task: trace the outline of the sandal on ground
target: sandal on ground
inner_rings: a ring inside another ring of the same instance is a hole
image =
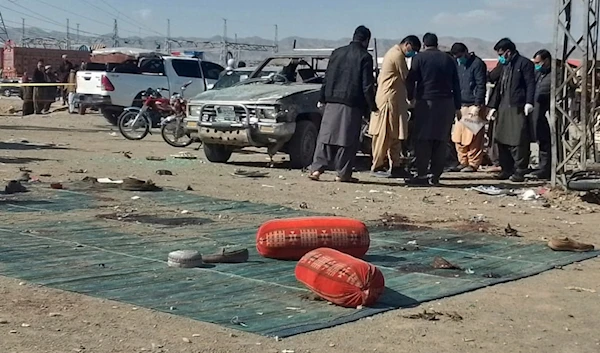
[[[308,175],[308,178],[314,181],[319,181],[322,173],[318,172],[312,172],[312,173]]]

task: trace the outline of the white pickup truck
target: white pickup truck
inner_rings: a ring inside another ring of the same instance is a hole
[[[192,97],[205,91],[217,81],[220,73],[224,70],[222,66],[212,62],[200,60],[196,58],[176,56],[164,56],[153,53],[138,56],[135,59],[116,64],[108,63],[88,63],[85,69],[77,72],[77,81],[76,98],[80,107],[84,107],[81,111],[88,107],[94,107],[99,109],[103,115],[111,124],[116,125],[119,116],[125,107],[136,106],[141,107],[143,103],[140,96],[149,88],[167,88],[168,92],[163,91],[164,95],[170,95],[175,92],[179,92],[180,88],[187,82],[192,81],[191,85],[186,89],[186,97]]]

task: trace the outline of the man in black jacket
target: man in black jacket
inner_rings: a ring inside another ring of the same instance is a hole
[[[504,180],[509,179],[514,182],[524,182],[524,177],[528,170],[530,154],[530,140],[526,117],[533,113],[535,93],[535,78],[534,65],[532,61],[520,55],[514,43],[509,38],[503,38],[495,45],[494,50],[499,54],[499,65],[503,68],[492,99],[489,103],[490,107],[497,110],[497,114],[494,138],[498,144],[500,165],[502,170],[497,179]]]
[[[406,182],[411,184],[422,185],[437,185],[444,169],[451,130],[455,115],[460,119],[461,98],[460,85],[456,62],[450,55],[438,49],[438,37],[434,34],[428,33],[422,38],[425,49],[413,58],[407,80],[407,91],[409,100],[416,99],[414,111],[414,145],[417,168],[417,177]],[[430,170],[431,178],[427,175]]]
[[[450,51],[457,61],[461,90],[461,98],[462,102],[461,113],[462,119],[455,124],[452,139],[455,144],[459,162],[459,166],[453,171],[472,172],[477,171],[482,164],[484,155],[483,147],[485,140],[486,111],[485,106],[487,75],[487,68],[484,62],[472,52],[469,52],[465,44],[461,43],[454,43]]]
[[[551,132],[547,116],[550,109],[551,95],[551,66],[552,56],[548,50],[542,49],[537,52],[533,57],[533,61],[535,65],[536,84],[534,109],[533,113],[528,116],[529,129],[531,142],[537,142],[539,147],[538,160],[538,169],[531,174],[533,178],[544,180],[549,180],[551,175]]]
[[[373,59],[368,50],[371,34],[370,29],[360,25],[354,32],[353,41],[348,45],[334,50],[330,57],[324,81],[318,106],[324,106],[324,110],[313,161],[309,177],[313,180],[318,180],[328,166],[333,166],[337,172],[336,182],[357,182],[352,176],[355,157],[358,149],[362,120],[363,116],[377,110],[375,100]]]

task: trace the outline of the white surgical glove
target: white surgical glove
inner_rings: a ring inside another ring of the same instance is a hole
[[[525,115],[527,116],[532,113],[534,109],[533,105],[528,103],[528,104],[525,105],[524,110]]]
[[[323,107],[323,103],[319,102],[317,104],[317,108],[319,108],[319,109]]]

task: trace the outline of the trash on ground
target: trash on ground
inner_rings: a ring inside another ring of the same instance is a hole
[[[477,214],[471,218],[471,222],[476,223],[482,223],[486,221],[485,216],[482,214]]]
[[[178,250],[169,253],[168,255],[167,264],[169,267],[188,268],[198,267],[203,265],[202,255],[198,251],[192,250]]]
[[[79,169],[75,170],[71,170],[69,171],[70,173],[81,174],[87,173],[87,170],[83,169]]]
[[[163,176],[172,176],[173,174],[170,170],[160,169],[156,171],[156,174]]]
[[[171,157],[178,159],[197,159],[197,156],[194,155],[188,152],[183,151],[178,154],[174,155],[171,155]]]
[[[475,274],[475,271],[469,268],[465,270],[465,273],[468,274]]]
[[[167,159],[163,157],[152,156],[148,156],[147,155],[146,160],[151,161],[164,161]]]
[[[247,327],[247,326],[244,322],[239,320],[238,316],[234,316],[230,321],[231,323],[235,325],[239,325],[243,327]]]
[[[122,181],[121,189],[128,191],[162,191],[162,188],[155,185],[153,181],[149,179],[146,181],[134,178],[127,178]]]
[[[493,186],[488,186],[480,185],[482,186],[472,187],[466,190],[471,190],[476,191],[482,194],[493,196],[504,196],[506,195],[513,196],[517,194],[513,190],[501,189],[497,187]]]
[[[8,182],[8,183],[5,187],[4,194],[9,194],[24,193],[28,191],[19,181],[13,180]]]
[[[50,186],[53,189],[59,190],[64,189],[63,185],[60,183],[51,183]]]
[[[541,197],[532,189],[528,189],[521,195],[521,199],[525,201],[533,201],[538,199]]]
[[[522,237],[518,232],[516,229],[512,228],[510,224],[508,224],[506,228],[504,229],[505,233],[505,236],[510,237]]]
[[[433,268],[438,269],[450,269],[463,270],[460,267],[451,263],[445,259],[441,257],[435,257],[432,264]]]
[[[115,180],[108,178],[99,178],[97,179],[96,179],[98,183],[113,184],[122,184],[123,182],[123,180]]]
[[[220,252],[218,253],[203,256],[203,261],[206,263],[243,263],[248,261],[249,257],[249,253],[248,249],[244,249],[232,250],[228,251],[226,248],[222,248]]]
[[[404,316],[404,318],[411,319],[419,319],[429,321],[438,321],[440,316],[445,316],[449,318],[453,321],[462,321],[463,317],[456,312],[447,313],[439,312],[433,310],[429,312],[425,310],[419,313]]]
[[[592,293],[596,293],[596,290],[592,289],[585,288],[579,287],[575,287],[569,286],[571,287],[565,287],[565,289],[574,291],[579,292],[585,292]]]
[[[264,178],[268,176],[269,174],[268,172],[256,171],[248,171],[240,169],[235,169],[233,173],[230,174],[237,177],[258,178]]]

